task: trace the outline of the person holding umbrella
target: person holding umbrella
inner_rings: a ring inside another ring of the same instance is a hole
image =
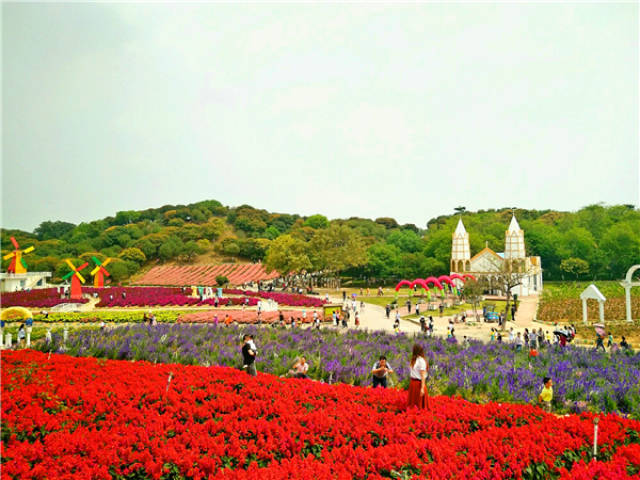
[[[606,351],[604,344],[604,340],[605,334],[604,326],[600,324],[597,324],[593,327],[595,327],[596,337],[596,350],[600,349],[601,347],[602,351]]]
[[[554,330],[554,334],[558,339],[558,343],[559,343],[561,347],[565,347],[567,343],[568,332],[565,329],[562,328]]]

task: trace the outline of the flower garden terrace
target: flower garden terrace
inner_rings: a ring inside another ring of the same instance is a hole
[[[261,300],[271,300],[283,305],[299,307],[320,307],[324,304],[323,300],[305,295],[274,292],[227,289],[223,290],[224,297],[216,302],[216,298],[203,298],[191,296],[191,288],[187,291],[177,287],[109,287],[105,288],[83,287],[83,293],[89,295],[97,294],[101,301],[95,307],[127,307],[190,306],[213,306],[217,304],[221,306],[243,305],[254,306]],[[59,294],[56,288],[45,289],[11,293],[2,295],[2,307],[23,306],[42,308],[48,308],[66,302],[86,303],[89,299],[70,300]]]
[[[247,264],[227,263],[229,264],[205,265],[194,265],[178,266],[166,265],[153,267],[134,283],[141,285],[156,285],[173,286],[196,285],[216,285],[216,277],[223,276],[227,277],[230,283],[234,285],[241,285],[246,283],[272,280],[279,277],[278,272],[267,272],[262,264]]]
[[[254,335],[259,352],[257,359],[257,370],[278,375],[286,374],[298,356],[305,355],[310,366],[308,375],[317,380],[369,386],[371,368],[381,353],[385,355],[395,372],[390,379],[395,386],[406,387],[408,383],[408,360],[413,343],[417,341],[424,346],[430,366],[430,391],[451,395],[460,395],[470,400],[530,403],[534,402],[542,386],[542,378],[549,375],[554,381],[553,410],[558,413],[587,411],[612,412],[640,419],[640,354],[626,353],[606,353],[570,346],[566,348],[551,346],[541,350],[538,356],[530,358],[527,352],[518,352],[505,344],[486,344],[472,341],[465,345],[437,338],[424,338],[380,332],[277,328],[252,325],[216,325],[163,324],[153,327],[146,325],[130,325],[103,331],[95,329],[80,330],[71,334],[65,346],[61,334],[54,334],[52,345],[41,343],[37,347],[43,351],[65,352],[72,355],[186,364],[236,366],[239,361],[242,336],[247,333]]]
[[[2,386],[2,470],[5,478],[186,479],[383,479],[393,478],[568,479],[635,479],[640,471],[640,422],[613,415],[600,416],[597,460],[592,461],[593,414],[557,417],[532,406],[492,403],[478,405],[459,398],[431,397],[431,410],[406,409],[406,393],[393,389],[372,389],[293,379],[289,380],[261,373],[255,378],[231,368],[154,364],[142,361],[114,361],[23,351],[3,353]]]

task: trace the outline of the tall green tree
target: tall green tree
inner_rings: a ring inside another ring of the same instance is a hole
[[[271,243],[265,258],[264,264],[266,271],[277,271],[281,276],[288,277],[292,273],[299,273],[303,271],[310,270],[312,266],[311,260],[309,257],[309,247],[305,242],[288,234],[279,237]]]
[[[359,266],[365,264],[367,259],[365,244],[360,236],[350,228],[345,226],[331,225],[328,229],[317,230],[310,243],[311,258],[314,270],[336,273],[350,268]]]

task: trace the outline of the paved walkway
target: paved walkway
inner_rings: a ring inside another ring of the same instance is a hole
[[[549,325],[534,321],[539,298],[538,296],[521,297],[519,307],[516,313],[516,323],[508,322],[507,329],[513,327],[515,331],[524,331],[524,328],[542,328],[549,331]],[[395,310],[391,311],[390,318],[386,319],[385,308],[365,302],[365,307],[360,312],[360,318],[361,328],[366,328],[370,330],[384,330],[392,332],[395,318]],[[455,325],[456,338],[461,339],[465,336],[471,339],[476,339],[489,342],[491,329],[497,327],[497,323],[472,322],[468,324],[459,323]],[[443,337],[447,335],[447,327],[451,316],[440,317],[437,311],[425,312],[425,319],[431,314],[434,320],[434,335]],[[420,332],[420,326],[417,320],[400,319],[400,331],[409,333]],[[330,302],[341,303],[341,297],[330,297]],[[401,306],[401,316],[406,313],[406,307]],[[353,327],[353,316],[351,316],[349,327]]]

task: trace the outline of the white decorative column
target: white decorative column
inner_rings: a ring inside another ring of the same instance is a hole
[[[599,306],[599,318],[601,323],[604,324],[604,304],[603,300],[598,302]]]
[[[633,282],[632,279],[633,274],[636,270],[640,269],[640,265],[634,265],[628,270],[624,281],[620,282],[620,283],[625,289],[626,318],[627,322],[632,322],[631,299],[631,288],[635,286],[640,286],[640,281]]]
[[[583,323],[587,323],[588,314],[587,313],[587,303],[586,299],[582,299],[582,303],[583,319]]]

